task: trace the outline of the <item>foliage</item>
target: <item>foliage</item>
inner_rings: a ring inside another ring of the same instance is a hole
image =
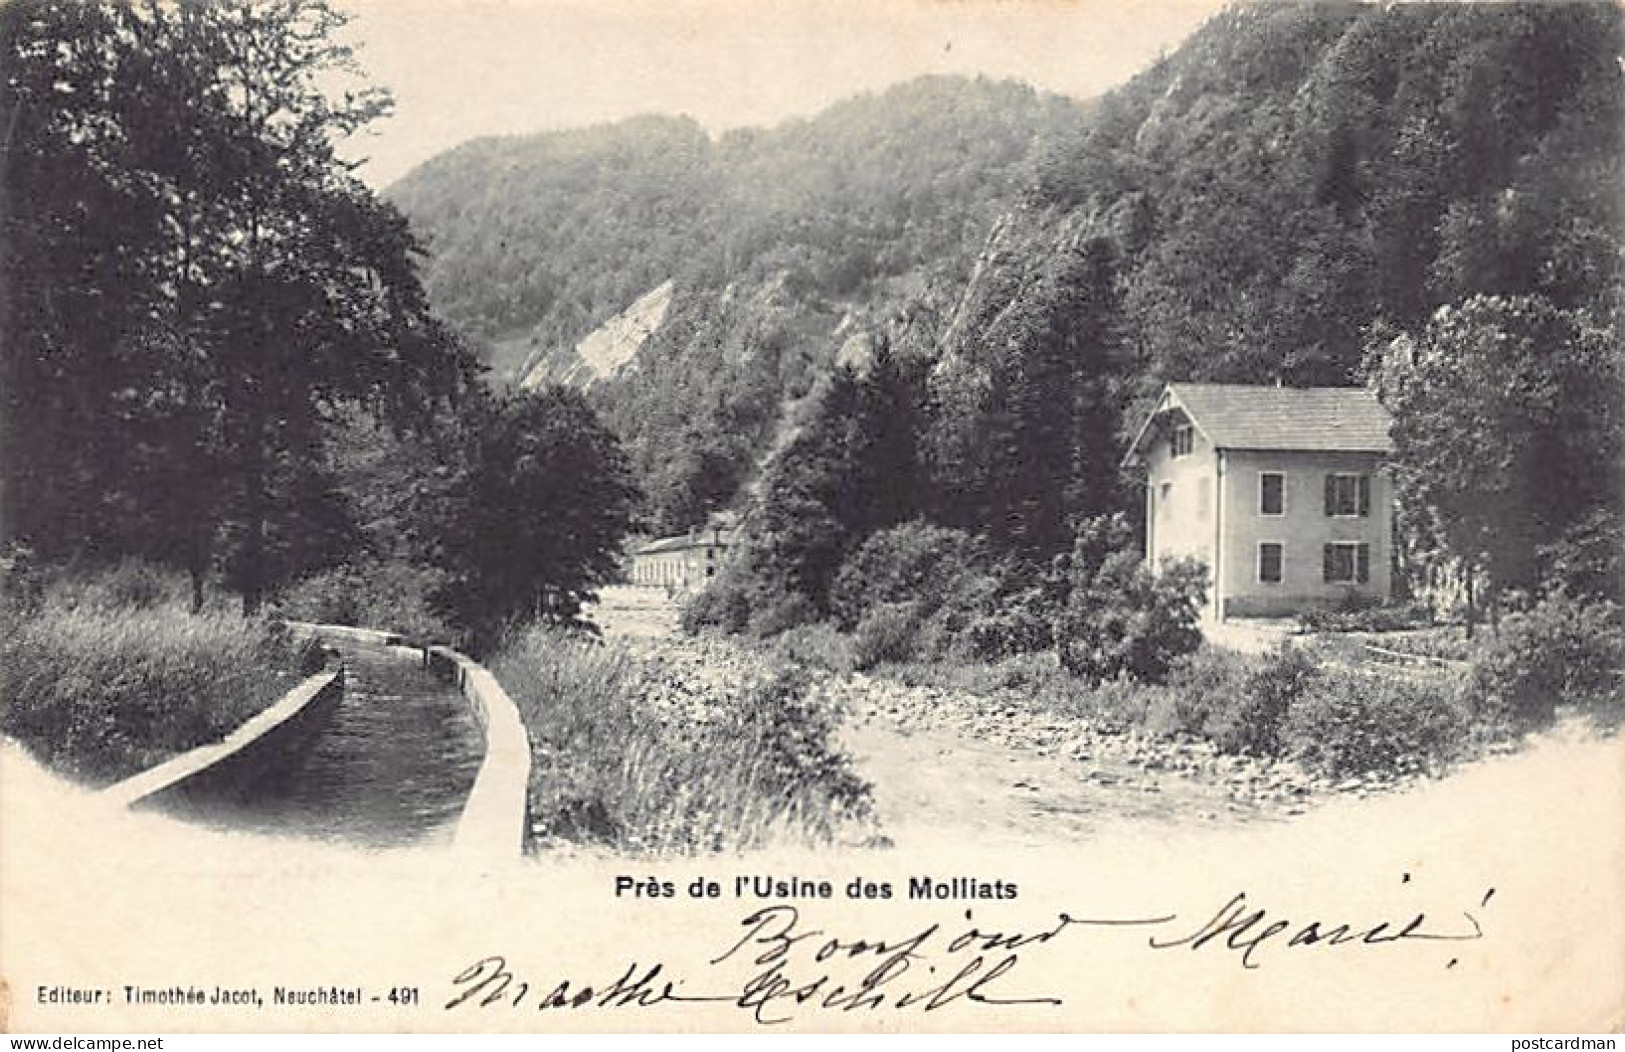
[[[770,589],[800,596],[817,617],[830,611],[837,575],[848,556],[867,536],[894,526],[920,511],[909,482],[917,475],[913,409],[918,393],[902,368],[882,346],[865,374],[844,366],[836,371],[817,399],[809,421],[769,466],[746,557],[746,567]],[[904,545],[921,540],[904,534],[897,539]],[[878,548],[869,558],[882,558]]]
[[[852,672],[856,667],[854,640],[827,621],[793,627],[778,635],[774,641],[774,654],[780,659],[791,664],[843,674]]]
[[[0,44],[8,74],[0,99],[0,124],[8,129],[3,172],[3,362],[6,530],[48,559],[146,557],[191,572],[196,602],[217,562],[250,610],[283,579],[336,561],[355,543],[344,502],[321,471],[326,415],[335,404],[368,400],[402,418],[466,380],[469,368],[454,340],[430,312],[414,271],[415,244],[398,212],[378,201],[337,158],[333,142],[363,126],[387,105],[379,92],[326,93],[351,69],[348,51],[333,41],[345,19],[323,0],[178,5],[27,0],[0,8]]]
[[[918,602],[882,602],[867,609],[857,625],[852,637],[854,667],[860,670],[866,670],[885,663],[906,661],[914,655],[923,613]]]
[[[1202,643],[1196,620],[1208,587],[1206,566],[1190,560],[1168,561],[1154,574],[1135,550],[1120,548],[1127,524],[1119,518],[1092,521],[1080,532],[1068,569],[1068,596],[1054,628],[1061,663],[1068,671],[1093,683],[1114,679],[1124,672],[1146,682],[1162,682],[1176,659],[1195,650]]]
[[[1282,751],[1281,728],[1290,709],[1307,692],[1319,674],[1315,665],[1300,649],[1285,645],[1263,657],[1252,657],[1213,647],[1202,647],[1176,664],[1170,677],[1169,710],[1161,729],[1190,733],[1212,740],[1222,751],[1263,757],[1278,756]]]
[[[793,672],[748,688],[721,704],[690,709],[655,700],[639,668],[622,651],[584,644],[551,630],[533,629],[510,639],[489,666],[518,704],[531,737],[534,756],[530,803],[537,836],[606,843],[622,851],[653,855],[748,849],[771,843],[825,844],[867,819],[871,806],[869,789],[834,743],[835,715],[810,689],[806,678]]]
[[[981,609],[970,616],[959,636],[959,652],[977,660],[997,660],[1018,655],[1035,653],[1048,649],[1054,642],[1050,605],[1038,589],[1026,588],[1001,598],[993,609]]]
[[[1378,598],[1351,590],[1347,595],[1332,603],[1309,607],[1300,613],[1298,619],[1305,632],[1392,632],[1405,630],[1429,623],[1432,619],[1425,608],[1415,604],[1384,603]]]
[[[1369,773],[1390,774],[1424,771],[1456,757],[1467,743],[1468,715],[1450,684],[1411,680],[1390,675],[1368,675],[1345,671],[1312,677],[1287,710],[1279,735],[1288,755],[1312,769],[1335,778]]]
[[[219,609],[189,614],[185,581],[145,568],[126,568],[107,576],[67,576],[49,584],[33,602],[0,601],[0,731],[18,740],[45,765],[71,778],[99,786],[127,777],[181,752],[219,739],[291,688],[300,664],[296,646],[270,622],[246,619]]]
[[[392,560],[347,564],[304,578],[283,590],[274,607],[279,614],[292,619],[369,628],[398,633],[405,638],[425,642],[452,640],[457,632],[434,607],[432,598],[446,589],[446,574],[429,567],[415,566],[404,561]]]
[[[1619,505],[1618,472],[1595,467],[1620,463],[1625,454],[1625,413],[1620,412],[1621,384],[1625,384],[1625,365],[1613,327],[1598,328],[1579,313],[1558,310],[1541,297],[1476,297],[1436,312],[1420,339],[1398,336],[1383,349],[1376,369],[1382,395],[1393,414],[1396,470],[1405,523],[1442,557],[1457,561],[1467,588],[1469,618],[1509,589],[1535,590],[1547,566],[1536,559],[1545,541],[1566,535],[1601,509]]]
[[[845,560],[837,574],[831,596],[831,606],[839,624],[846,629],[855,626],[866,611],[882,603],[918,602],[928,613],[941,605],[956,574],[980,562],[983,548],[970,533],[916,520],[873,533]]]
[[[1536,558],[1543,568],[1542,589],[1548,591],[1560,591],[1572,597],[1600,599],[1625,604],[1625,504],[1617,502],[1599,508],[1567,528],[1559,537],[1541,545]]]
[[[952,391],[955,373],[940,369],[933,375],[935,408],[926,437],[942,521],[986,531],[994,549],[1039,567],[1067,550],[1076,521],[1117,508],[1118,406],[1109,383],[1117,364],[1118,315],[1115,250],[1107,240],[1095,236],[1079,244],[1065,241],[1053,246],[1017,295],[989,319],[975,346],[953,351],[971,361],[974,386],[968,391]]]
[[[505,625],[530,620],[559,624],[575,622],[582,603],[618,572],[622,542],[630,530],[636,494],[619,444],[578,393],[559,386],[533,393],[491,398],[467,416],[466,466],[449,485],[440,530],[439,560],[449,576],[440,598],[457,623],[472,632],[476,650],[491,645]]]
[[[735,560],[727,564],[698,591],[684,599],[680,613],[680,626],[685,633],[693,635],[712,628],[725,634],[738,634],[744,631],[750,619],[752,606],[751,580]]]
[[[1576,600],[1559,594],[1543,600],[1526,614],[1510,618],[1474,662],[1466,692],[1468,702],[1478,719],[1515,728],[1537,727],[1550,721],[1558,705],[1567,704],[1618,718],[1625,695],[1625,613],[1613,602]]]

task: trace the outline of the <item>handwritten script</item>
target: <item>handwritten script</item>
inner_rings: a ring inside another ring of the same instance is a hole
[[[483,955],[454,975],[444,1010],[598,1010],[703,1003],[732,1006],[763,1026],[789,1023],[806,1011],[862,1012],[883,1009],[934,1012],[953,1004],[1050,1007],[1064,1005],[1062,977],[1043,965],[1044,952],[1065,940],[1096,938],[1117,954],[1134,947],[1151,952],[1207,952],[1250,970],[1292,953],[1369,950],[1406,943],[1456,943],[1482,939],[1483,927],[1472,910],[1439,922],[1422,912],[1368,923],[1276,917],[1240,892],[1194,923],[1173,914],[1092,919],[1058,912],[1051,923],[1030,931],[987,930],[973,923],[968,910],[961,923],[934,923],[890,937],[838,934],[812,926],[796,905],[775,904],[744,915],[719,952],[692,975],[678,975],[663,961],[630,961],[619,971],[601,979],[524,975],[504,954]],[[1488,889],[1477,908],[1488,906],[1495,889]]]

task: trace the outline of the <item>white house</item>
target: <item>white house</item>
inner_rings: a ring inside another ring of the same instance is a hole
[[[1209,569],[1210,616],[1283,616],[1351,595],[1386,601],[1391,593],[1393,488],[1383,464],[1390,451],[1390,416],[1372,392],[1362,388],[1300,388],[1205,384],[1169,384],[1133,441],[1126,463],[1139,465],[1146,478],[1146,548],[1151,566],[1185,555],[1203,561]]]

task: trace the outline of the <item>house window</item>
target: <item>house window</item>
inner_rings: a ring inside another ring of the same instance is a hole
[[[1369,545],[1365,543],[1327,543],[1323,550],[1323,580],[1327,583],[1367,583],[1369,579]]]
[[[1276,472],[1264,472],[1260,474],[1259,505],[1260,515],[1279,516],[1284,514],[1284,474]]]
[[[1370,501],[1370,476],[1351,474],[1328,474],[1325,480],[1325,515],[1329,517],[1364,517],[1369,515]]]
[[[1181,425],[1174,429],[1171,442],[1172,456],[1176,458],[1188,455],[1192,452],[1194,444],[1193,429],[1192,425]]]
[[[1283,566],[1284,546],[1277,542],[1261,542],[1258,547],[1258,580],[1264,583],[1280,583],[1283,578]]]

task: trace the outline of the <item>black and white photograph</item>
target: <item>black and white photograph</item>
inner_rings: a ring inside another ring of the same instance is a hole
[[[20,1033],[1001,1032],[1618,1033],[1625,1017],[1625,9],[1612,2],[1385,3],[1147,0],[0,0],[0,1030]]]

